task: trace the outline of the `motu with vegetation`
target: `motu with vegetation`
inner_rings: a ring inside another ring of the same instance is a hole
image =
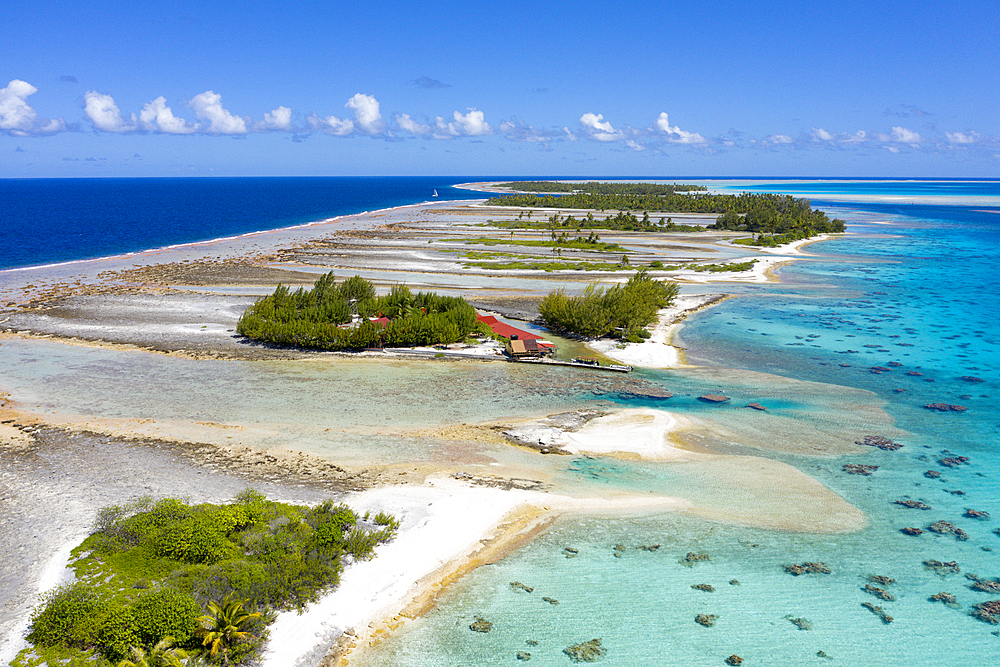
[[[587,337],[613,337],[632,342],[640,342],[650,336],[646,328],[657,319],[657,311],[672,304],[679,291],[677,284],[652,279],[644,270],[640,270],[624,284],[606,288],[593,284],[588,286],[583,295],[577,297],[567,296],[562,288],[548,294],[539,305],[540,313],[547,326],[557,331],[567,332]]]
[[[174,665],[239,664],[252,659],[259,652],[277,610],[299,609],[338,585],[345,557],[361,560],[373,558],[375,546],[392,538],[399,523],[389,514],[360,518],[350,508],[327,501],[313,508],[269,501],[261,494],[248,488],[227,505],[189,505],[177,499],[140,499],[127,505],[106,508],[98,514],[94,533],[72,552],[77,582],[52,591],[33,614],[28,639],[34,647],[21,652],[11,666],[43,665]]]
[[[591,194],[619,194],[658,195],[671,194],[675,192],[686,192],[707,191],[707,187],[693,184],[665,184],[641,182],[637,183],[611,182],[601,182],[591,181],[583,183],[569,183],[553,181],[523,181],[499,184],[503,187],[522,192],[531,192],[564,193],[579,192]]]
[[[492,197],[486,203],[490,205],[529,208],[569,208],[619,211],[618,218],[628,215],[627,211],[643,210],[647,214],[638,226],[633,220],[622,220],[611,217],[601,221],[611,229],[625,229],[637,231],[673,231],[651,224],[648,211],[687,213],[714,213],[721,214],[709,229],[749,232],[758,235],[755,239],[746,241],[745,244],[771,246],[824,233],[839,233],[844,231],[844,220],[831,219],[823,212],[812,208],[809,200],[771,193],[743,193],[739,195],[701,193],[633,194],[575,192],[559,196],[528,194],[517,194]],[[591,213],[582,226],[587,227],[593,218]]]
[[[317,280],[312,290],[299,289],[294,292],[280,284],[273,294],[263,298],[245,311],[237,325],[237,332],[251,339],[277,345],[329,350],[356,350],[377,346],[393,346],[400,347],[454,343],[464,340],[470,333],[480,330],[474,308],[462,298],[420,292],[414,296],[406,285],[395,285],[386,296],[376,296],[374,285],[358,276],[352,277],[337,285],[332,271]],[[376,317],[389,319],[388,323],[370,321]]]

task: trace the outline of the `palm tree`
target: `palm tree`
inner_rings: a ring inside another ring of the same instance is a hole
[[[140,647],[130,647],[131,659],[124,659],[118,663],[118,667],[183,667],[181,660],[188,657],[188,653],[182,649],[174,647],[175,640],[168,636],[163,638],[153,647],[148,652]]]
[[[220,605],[213,601],[208,603],[210,613],[202,616],[198,620],[202,627],[199,633],[202,638],[202,646],[208,649],[209,658],[214,659],[221,655],[224,664],[228,665],[230,651],[237,644],[258,638],[246,630],[250,622],[261,617],[259,612],[249,613],[243,609],[244,602],[233,600],[231,595],[227,595]]]

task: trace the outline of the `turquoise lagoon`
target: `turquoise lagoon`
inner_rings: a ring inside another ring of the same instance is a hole
[[[543,457],[505,446],[480,445],[475,451],[425,435],[439,426],[536,416],[583,408],[648,407],[711,420],[740,437],[711,443],[729,453],[770,456],[804,471],[868,514],[869,524],[858,532],[837,535],[769,530],[676,514],[564,517],[537,540],[493,565],[478,569],[448,589],[435,610],[403,627],[377,650],[351,660],[353,665],[518,665],[518,651],[530,652],[532,665],[570,665],[564,647],[601,637],[608,665],[718,665],[735,653],[750,665],[980,665],[1000,662],[999,628],[970,617],[971,605],[1000,597],[972,590],[967,574],[1000,578],[998,421],[993,403],[1000,383],[995,268],[1000,257],[1000,186],[997,181],[705,182],[727,190],[764,189],[810,196],[815,204],[848,222],[848,235],[808,246],[809,258],[779,269],[782,283],[718,287],[737,296],[688,319],[678,339],[696,370],[638,371],[633,376],[669,388],[675,397],[661,402],[632,399],[583,370],[549,373],[508,364],[413,362],[387,364],[322,355],[302,362],[195,361],[142,353],[76,347],[45,341],[4,341],[0,348],[0,386],[28,410],[115,418],[235,423],[256,429],[252,445],[292,447],[341,461],[451,461],[474,473],[489,472],[493,461],[584,497],[624,492],[681,496],[705,504],[740,504],[742,496],[708,476],[676,466],[605,458]],[[777,429],[785,440],[827,438],[851,441],[859,433],[889,434],[906,446],[892,453],[873,449],[841,458],[816,458],[760,449]],[[928,532],[911,538],[898,530],[948,520],[969,533],[966,542]],[[863,590],[869,575],[892,576],[894,601],[881,601]],[[832,573],[790,576],[784,565],[822,561]],[[929,560],[958,562],[960,574],[939,575],[922,564]],[[734,398],[727,406],[704,405],[696,396],[722,390]],[[870,478],[843,473],[846,462],[880,466]],[[767,511],[794,510],[780,491],[766,497]],[[968,411],[939,413],[921,407],[930,402],[964,405]],[[689,552],[706,553],[711,559],[688,568],[678,562]],[[927,600],[940,591],[956,595],[957,609]],[[494,622],[487,635],[468,630],[477,615]],[[861,604],[879,605],[895,620],[887,625]],[[967,508],[991,512],[993,522],[962,517]],[[905,509],[894,500],[922,500],[931,510]],[[942,467],[939,458],[968,456],[964,466]],[[767,416],[743,408],[752,399],[769,407]],[[696,624],[698,613],[718,616],[713,628]],[[532,594],[510,588],[513,580],[534,588]],[[783,425],[757,430],[755,419]],[[691,589],[709,583],[715,592]]]
[[[868,514],[870,525],[855,533],[834,535],[766,530],[675,515],[564,518],[542,537],[496,564],[479,568],[449,589],[433,612],[404,626],[391,639],[353,664],[389,666],[522,664],[517,654],[539,665],[572,665],[563,648],[598,637],[607,651],[599,665],[720,665],[735,653],[748,665],[979,665],[1000,663],[999,628],[970,617],[971,606],[1000,596],[973,590],[966,574],[1000,578],[1000,455],[996,401],[1000,377],[996,267],[1000,258],[1000,182],[922,182],[728,183],[729,188],[809,193],[815,204],[848,222],[849,235],[808,246],[809,259],[779,269],[782,283],[729,289],[740,296],[690,318],[679,335],[690,362],[722,372],[720,378],[738,378],[740,370],[753,371],[725,408],[704,408],[690,397],[708,386],[703,371],[643,372],[678,394],[661,408],[723,419],[751,399],[805,422],[828,420],[839,392],[864,391],[894,419],[903,448],[830,459],[771,454],[819,480]],[[566,471],[587,484],[641,491],[695,493],[693,482],[664,466],[598,458],[575,460]],[[821,396],[771,391],[763,373],[827,385]],[[924,527],[947,519],[968,533],[968,541],[927,532],[915,537],[899,532],[903,527]],[[883,601],[863,590],[870,574],[891,577],[893,601]],[[826,562],[832,573],[790,576],[783,566],[805,562]],[[848,475],[841,468],[847,462],[880,466],[872,476]],[[957,562],[960,573],[940,574],[924,565],[929,560]],[[966,412],[935,412],[921,406],[934,402],[966,406]],[[474,633],[468,628],[478,615],[494,623],[490,634]],[[709,554],[710,560],[689,567],[679,562],[690,552]],[[992,522],[962,517],[968,508],[992,513]],[[955,595],[954,608],[928,599],[941,591]],[[939,459],[965,455],[969,462],[955,467],[941,466]],[[931,510],[907,509],[895,500],[922,500]],[[694,622],[698,613],[718,616],[712,628]],[[862,604],[880,606],[893,622],[885,623]],[[516,581],[534,588],[532,594],[509,586]],[[714,593],[691,588],[697,584],[711,584]]]

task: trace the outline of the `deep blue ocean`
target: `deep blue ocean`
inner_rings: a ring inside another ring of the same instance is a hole
[[[860,390],[895,422],[903,448],[831,459],[765,454],[803,470],[867,514],[869,522],[863,530],[837,535],[769,530],[678,515],[565,518],[540,538],[494,565],[479,568],[445,590],[433,611],[408,624],[369,656],[351,664],[376,666],[515,665],[519,652],[531,653],[531,665],[571,665],[563,647],[601,637],[607,665],[718,666],[735,653],[746,665],[973,666],[1000,664],[1000,627],[972,617],[973,606],[1000,597],[974,588],[973,578],[1000,580],[1000,325],[1000,181],[911,180],[690,180],[724,192],[771,191],[800,195],[847,224],[847,234],[807,246],[808,258],[778,269],[780,283],[726,286],[735,297],[688,318],[679,334],[689,362],[745,381],[727,385],[731,407],[705,406],[693,398],[706,390],[704,374],[686,369],[636,372],[673,390],[675,397],[655,407],[691,416],[735,420],[750,399],[802,424],[851,410]],[[449,184],[481,179],[185,179],[0,181],[5,241],[0,268],[67,261],[288,226],[337,215],[427,201],[435,188],[443,199],[482,198],[480,193],[450,189]],[[583,486],[673,495],[728,493],[704,478],[702,488],[661,464],[598,457],[567,461],[565,475]],[[968,539],[930,532],[911,537],[899,531],[943,520],[966,532]],[[827,563],[832,574],[792,577],[783,566],[807,561]],[[882,601],[864,590],[870,574],[895,579],[884,586],[895,599]],[[845,474],[843,463],[879,465],[871,477]],[[709,552],[711,559],[692,568],[678,562],[688,552]],[[477,615],[495,623],[490,634],[471,633],[468,626]],[[802,396],[789,396],[784,378],[812,383]],[[938,412],[923,407],[930,402],[964,406],[964,412]],[[955,562],[958,572],[935,571],[926,561]],[[718,616],[713,628],[694,623],[697,613]],[[942,591],[956,596],[951,606],[929,599]],[[894,621],[885,624],[865,604],[881,607]],[[513,580],[535,587],[532,595],[510,588]],[[928,510],[905,508],[897,500],[922,501]],[[992,515],[987,519],[966,516],[969,508]],[[611,398],[624,407],[637,407],[635,400]],[[952,466],[940,462],[956,456],[968,459]],[[707,582],[716,592],[691,589]],[[636,548],[660,543],[656,552]],[[579,553],[567,559],[566,545]]]
[[[481,198],[481,193],[449,187],[470,179],[430,177],[300,177],[278,178],[251,177],[237,178],[0,179],[0,227],[5,241],[0,252],[0,269],[47,264],[108,256],[303,224],[335,216],[430,201],[436,189],[440,199]]]

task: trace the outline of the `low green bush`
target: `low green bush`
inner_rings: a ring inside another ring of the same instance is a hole
[[[231,646],[225,654],[232,663],[252,658],[277,610],[300,609],[339,583],[345,552],[360,560],[373,557],[375,545],[393,538],[398,521],[383,512],[377,518],[380,529],[370,529],[348,506],[328,501],[312,508],[273,502],[256,492],[244,491],[227,505],[189,505],[178,499],[153,500],[146,498],[100,511],[93,534],[73,551],[77,583],[54,590],[33,613],[28,638],[35,648],[19,655],[16,665],[100,665],[155,653],[160,641],[172,636],[178,650],[200,649],[199,620],[210,603],[225,599],[238,602],[249,613],[244,630],[255,639]]]

